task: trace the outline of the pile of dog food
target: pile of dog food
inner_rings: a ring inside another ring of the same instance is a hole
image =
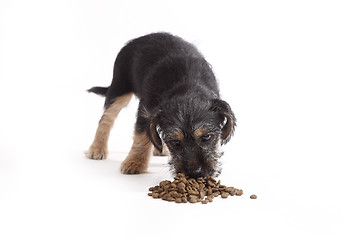
[[[175,178],[173,182],[165,180],[166,181],[161,181],[159,185],[149,188],[150,193],[147,194],[154,198],[179,203],[188,203],[186,202],[194,203],[201,202],[202,204],[206,204],[213,201],[214,198],[220,196],[223,198],[227,198],[230,196],[240,196],[243,194],[243,190],[232,187],[228,187],[221,184],[220,180],[216,181],[213,177],[208,177],[204,178],[200,177],[196,179],[187,177],[183,173],[179,173]],[[256,199],[256,194],[251,196],[255,196],[250,198]]]

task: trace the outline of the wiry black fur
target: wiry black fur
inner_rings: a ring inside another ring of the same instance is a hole
[[[225,102],[219,99],[219,89],[216,79],[210,66],[199,51],[191,44],[178,37],[165,33],[154,33],[130,41],[119,53],[115,61],[112,84],[107,88],[93,87],[87,91],[106,96],[105,109],[109,107],[116,98],[130,92],[134,93],[140,100],[135,130],[139,133],[146,131],[154,146],[161,151],[163,142],[167,145],[172,156],[170,163],[176,172],[183,172],[188,175],[199,176],[217,175],[220,171],[218,160],[222,154],[218,149],[219,143],[226,143],[233,134],[236,123],[236,119],[229,105]],[[207,134],[212,136],[210,141],[202,142],[194,138],[194,130],[199,128],[205,129]],[[185,137],[179,146],[173,146],[173,140],[169,137],[174,130],[180,130]]]

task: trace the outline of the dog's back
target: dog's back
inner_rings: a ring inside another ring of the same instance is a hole
[[[218,87],[213,73],[209,65],[196,47],[180,38],[167,33],[153,33],[130,41],[119,53],[116,59],[114,67],[113,79],[109,88],[104,88],[96,87],[89,90],[106,96],[105,109],[118,97],[131,92],[148,103],[150,108],[154,106],[163,98],[170,94],[177,94],[182,89],[186,91],[187,82],[191,81],[191,87],[199,85],[199,89],[193,89],[201,94],[206,87],[210,88],[214,98],[218,96]],[[198,84],[194,83],[195,80]]]

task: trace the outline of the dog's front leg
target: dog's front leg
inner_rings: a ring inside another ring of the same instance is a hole
[[[129,153],[125,160],[122,162],[121,167],[121,172],[125,174],[137,174],[145,172],[147,170],[151,151],[152,147],[152,144],[145,131],[139,133],[135,131],[134,137],[133,140],[133,144]]]

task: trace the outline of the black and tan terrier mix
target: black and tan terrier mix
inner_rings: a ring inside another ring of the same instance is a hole
[[[212,69],[201,53],[191,44],[178,37],[165,33],[154,33],[130,41],[120,52],[115,60],[112,83],[109,87],[93,87],[87,91],[105,96],[105,111],[99,123],[95,138],[89,150],[86,154],[89,159],[104,159],[107,155],[107,140],[115,119],[122,108],[128,104],[133,94],[139,98],[139,103],[132,147],[127,157],[121,164],[121,172],[127,174],[138,174],[147,171],[151,150],[154,144],[154,155],[166,152],[166,146],[171,156],[169,163],[175,173],[181,172],[191,177],[219,176],[221,170],[219,160],[222,155],[220,145],[227,143],[233,134],[236,123],[236,119],[229,105],[224,101],[220,99],[218,85]]]

